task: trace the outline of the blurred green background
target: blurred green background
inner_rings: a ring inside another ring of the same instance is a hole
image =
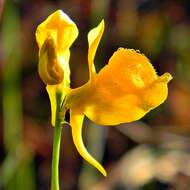
[[[99,70],[106,64],[113,53],[118,47],[122,47],[138,49],[148,56],[158,73],[170,72],[174,78],[169,85],[169,95],[167,101],[157,109],[151,112],[140,121],[115,127],[105,127],[97,126],[86,118],[83,135],[85,144],[90,153],[102,163],[108,172],[108,177],[104,178],[100,173],[81,158],[74,147],[69,126],[64,126],[63,131],[60,164],[60,181],[62,190],[190,190],[190,58],[190,0],[185,0],[48,0],[0,0],[0,96],[1,100],[0,119],[0,190],[47,190],[50,186],[50,178],[53,130],[50,124],[50,103],[44,86],[37,73],[38,59],[38,49],[35,39],[36,26],[55,10],[61,9],[67,13],[79,27],[79,36],[71,48],[71,58],[70,62],[72,83],[73,88],[84,84],[88,79],[87,50],[87,34],[90,29],[98,25],[101,19],[105,18],[105,31],[95,59],[97,70]]]

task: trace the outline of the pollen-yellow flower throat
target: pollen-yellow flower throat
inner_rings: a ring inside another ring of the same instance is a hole
[[[49,95],[51,105],[52,125],[55,126],[56,110],[56,94],[61,93],[62,111],[70,110],[70,124],[72,131],[72,135],[74,143],[78,151],[84,159],[94,166],[106,177],[106,172],[102,166],[90,155],[83,144],[82,135],[82,130],[83,120],[85,115],[94,122],[101,125],[116,125],[122,123],[131,122],[142,118],[144,115],[164,102],[167,97],[168,91],[167,83],[173,78],[168,72],[159,77],[150,62],[146,56],[132,49],[119,48],[112,56],[106,66],[97,73],[95,69],[94,62],[95,54],[104,30],[104,21],[102,20],[99,25],[88,33],[88,55],[89,77],[89,81],[81,87],[74,89],[70,89],[70,72],[69,65],[70,47],[78,35],[78,30],[76,25],[63,11],[59,10],[52,14],[43,22],[38,27],[36,33],[36,37],[39,48],[39,63],[38,70],[42,81],[46,84],[46,88]]]

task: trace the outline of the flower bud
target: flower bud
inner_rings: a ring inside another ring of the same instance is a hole
[[[64,73],[57,59],[56,49],[55,44],[52,38],[49,36],[44,42],[40,50],[39,57],[39,61],[38,70],[40,77],[45,84],[54,85],[59,84],[63,81],[64,75]]]

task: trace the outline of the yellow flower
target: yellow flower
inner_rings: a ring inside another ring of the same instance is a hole
[[[56,124],[55,123],[56,97],[56,92],[59,91],[62,93],[62,111],[70,110],[70,122],[74,144],[82,157],[98,169],[102,174],[106,176],[106,172],[102,166],[88,153],[83,143],[82,136],[82,130],[83,120],[85,115],[92,121],[101,125],[116,125],[122,123],[131,122],[140,119],[147,113],[158,106],[165,101],[168,93],[167,83],[173,78],[168,72],[159,77],[150,62],[146,56],[132,49],[119,48],[111,57],[108,64],[97,74],[94,64],[94,60],[95,54],[104,30],[104,23],[103,19],[99,25],[88,33],[88,42],[89,46],[88,53],[89,81],[84,85],[75,89],[70,89],[69,85],[70,81],[69,58],[69,49],[78,34],[78,30],[76,26],[66,14],[59,10],[49,16],[43,23],[39,25],[36,32],[36,36],[39,47],[39,73],[42,79],[47,85],[47,90],[50,98],[52,113],[52,125]]]

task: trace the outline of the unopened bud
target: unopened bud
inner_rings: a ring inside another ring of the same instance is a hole
[[[57,59],[56,49],[55,44],[52,38],[50,37],[48,37],[44,42],[41,48],[39,56],[39,62],[38,69],[40,77],[45,84],[54,85],[58,84],[62,82],[64,77],[64,73]]]

